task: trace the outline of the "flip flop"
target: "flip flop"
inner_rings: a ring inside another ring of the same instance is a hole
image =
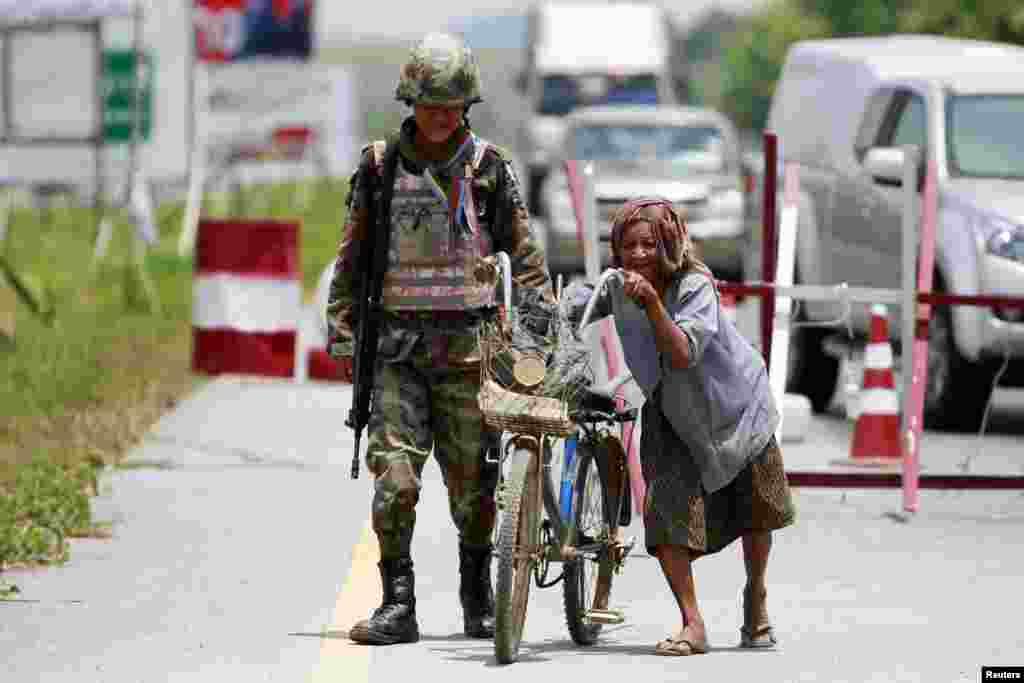
[[[662,656],[688,656],[698,654],[706,654],[709,650],[709,646],[707,642],[699,643],[695,643],[689,639],[671,636],[657,643],[655,647],[655,654]]]
[[[762,649],[774,647],[777,643],[772,626],[767,623],[758,627],[751,629],[745,626],[740,628],[741,636],[740,647],[754,649]]]
[[[744,624],[740,629],[741,635],[740,648],[761,649],[774,647],[777,643],[772,626],[767,621],[755,626],[750,624],[756,616],[751,612],[749,604],[749,591],[745,588],[743,592],[743,602]],[[766,599],[766,590],[762,595],[762,600]]]

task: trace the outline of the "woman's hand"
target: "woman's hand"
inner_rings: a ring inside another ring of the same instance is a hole
[[[626,295],[645,310],[649,306],[659,301],[659,295],[653,286],[642,274],[632,271],[623,271],[623,290]]]

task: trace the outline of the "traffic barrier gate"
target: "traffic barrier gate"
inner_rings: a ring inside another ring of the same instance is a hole
[[[761,328],[762,346],[770,372],[774,360],[772,342],[776,338],[776,323],[789,327],[788,315],[780,320],[775,314],[776,300],[784,297],[807,300],[897,304],[916,314],[903,316],[902,347],[911,350],[909,372],[905,372],[900,439],[902,472],[787,472],[788,481],[795,486],[856,487],[902,487],[904,511],[918,511],[918,488],[963,489],[1024,489],[1024,476],[921,474],[918,453],[923,422],[923,395],[927,378],[928,322],[933,304],[1024,307],[1024,297],[961,295],[931,292],[933,272],[937,197],[935,160],[928,159],[925,180],[919,249],[917,241],[917,184],[918,152],[915,146],[906,146],[903,187],[907,188],[903,224],[903,288],[899,290],[862,287],[794,285],[776,281],[776,219],[777,136],[768,130],[764,134],[765,171],[763,201],[763,225],[762,282],[746,283],[719,282],[719,290],[737,295],[761,296]],[[780,231],[778,242],[779,254],[791,253],[795,239],[795,229]],[[788,278],[792,275],[789,264],[785,264]]]
[[[224,373],[292,377],[295,370],[295,353],[298,323],[301,307],[301,286],[299,260],[299,222],[241,219],[204,219],[199,222],[195,247],[195,267],[193,283],[193,333],[192,370],[214,375]]]

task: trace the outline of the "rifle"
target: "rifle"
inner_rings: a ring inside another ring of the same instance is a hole
[[[369,420],[380,328],[381,303],[384,275],[388,265],[390,233],[390,211],[398,154],[397,141],[388,141],[384,157],[382,177],[373,173],[382,190],[379,203],[374,200],[373,186],[368,209],[368,231],[362,244],[358,269],[358,297],[356,303],[357,326],[353,359],[353,401],[345,424],[355,431],[355,445],[350,475],[355,480],[359,475],[360,441],[362,432]]]

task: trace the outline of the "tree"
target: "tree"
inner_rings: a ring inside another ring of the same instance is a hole
[[[947,35],[964,38],[979,39],[1024,45],[1024,7],[1016,0],[930,0],[915,2],[913,7],[906,9],[900,18],[900,30],[907,32]]]
[[[830,33],[828,22],[819,16],[806,14],[801,8],[785,0],[777,0],[750,20],[747,27],[737,32],[724,54],[722,80],[722,110],[729,115],[738,127],[748,129],[762,129],[766,121],[772,97],[788,47],[799,40],[827,37]]]

